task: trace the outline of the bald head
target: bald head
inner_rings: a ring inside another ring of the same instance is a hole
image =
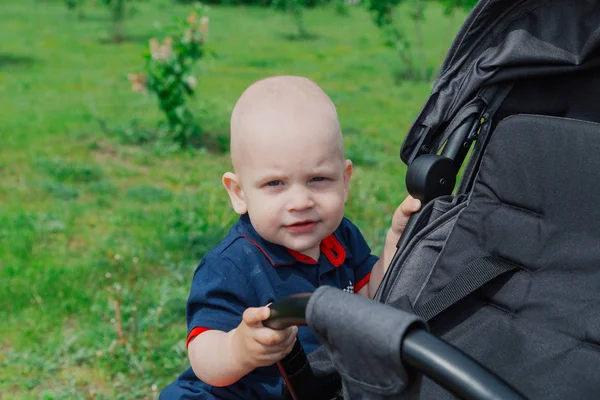
[[[335,106],[325,92],[314,82],[307,78],[295,76],[276,76],[257,81],[247,88],[235,104],[231,118],[231,156],[234,167],[238,171],[253,148],[266,146],[275,149],[279,146],[295,146],[299,143],[320,145],[328,143],[334,147],[342,158],[344,157],[342,135]]]

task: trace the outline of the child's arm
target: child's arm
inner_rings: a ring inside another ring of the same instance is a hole
[[[396,250],[396,245],[411,215],[420,209],[421,205],[420,201],[409,195],[396,210],[393,217],[391,226],[387,234],[383,253],[380,258],[373,267],[370,277],[369,282],[358,291],[358,294],[368,298],[373,298],[376,292]]]
[[[269,307],[247,308],[243,315],[243,319],[239,326],[228,332],[213,330],[206,331],[191,340],[188,347],[189,359],[193,370],[199,379],[213,386],[226,386],[234,383],[257,367],[271,365],[280,360],[291,351],[295,342],[298,328],[294,326],[278,331],[263,326],[261,322],[269,317],[270,311]]]

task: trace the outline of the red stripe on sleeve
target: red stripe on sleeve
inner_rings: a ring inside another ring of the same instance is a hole
[[[212,330],[210,328],[198,327],[194,327],[188,336],[186,342],[186,350],[188,346],[190,341],[197,336],[206,331]]]
[[[369,282],[371,273],[369,273],[357,283],[354,286],[354,292],[356,293],[361,289]]]

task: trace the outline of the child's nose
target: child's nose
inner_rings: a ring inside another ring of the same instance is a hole
[[[294,189],[289,192],[290,196],[288,200],[288,211],[299,211],[309,209],[315,206],[313,197],[311,191],[307,188],[300,185],[297,185]]]

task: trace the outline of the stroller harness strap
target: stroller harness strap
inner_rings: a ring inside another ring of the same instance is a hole
[[[426,303],[419,305],[414,308],[414,313],[422,317],[424,320],[429,321],[440,313],[494,279],[506,273],[520,269],[520,266],[506,261],[497,257],[490,256],[474,260],[444,288]]]
[[[318,399],[318,388],[316,379],[309,364],[305,353],[299,341],[297,339],[291,352],[276,364],[284,380],[285,384],[282,388],[282,398],[287,399],[297,400],[304,399]]]

